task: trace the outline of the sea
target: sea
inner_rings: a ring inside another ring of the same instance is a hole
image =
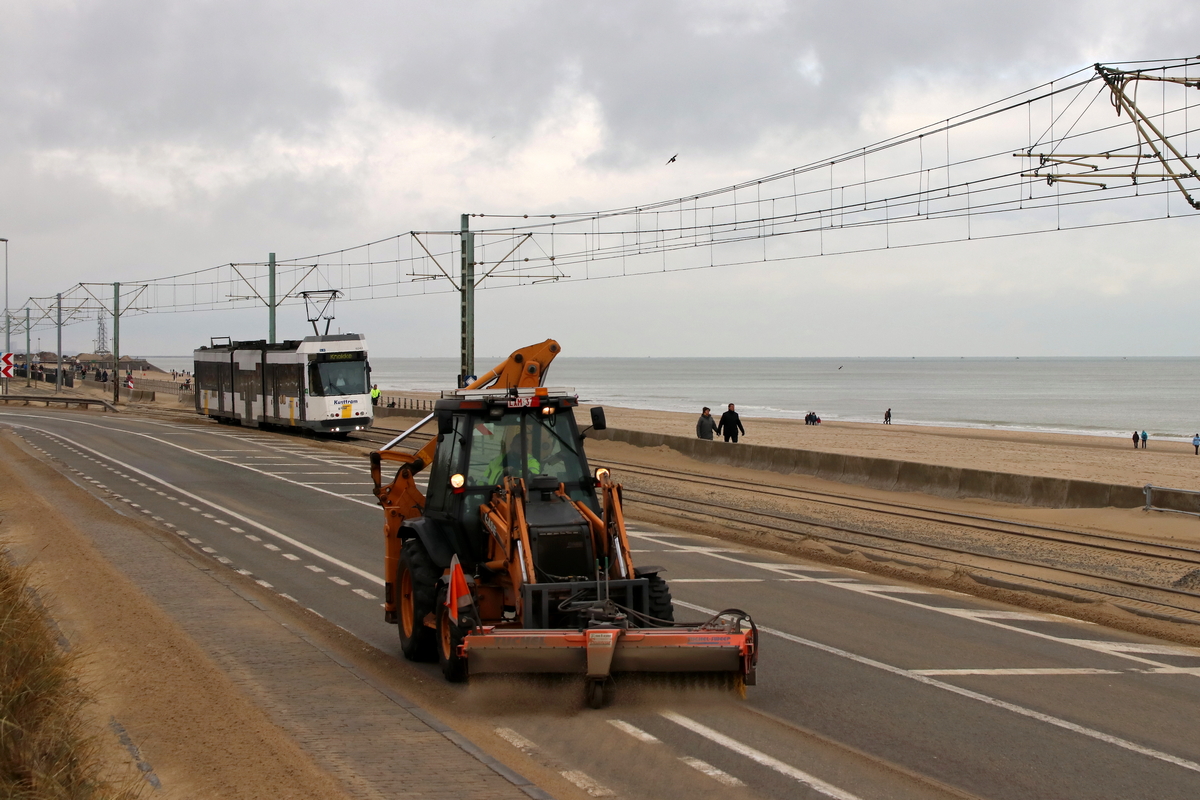
[[[802,418],[812,410],[825,421],[880,422],[889,407],[897,424],[1130,437],[1134,430],[1146,430],[1151,437],[1189,441],[1200,428],[1200,358],[583,358],[558,357],[549,370],[547,385],[574,388],[583,402],[634,408],[698,413],[705,404],[720,413],[731,401],[745,418]],[[372,380],[385,390],[434,391],[453,388],[459,362],[454,358],[381,358],[371,358]],[[191,370],[191,357],[148,357],[159,368]],[[480,373],[503,359],[479,357],[476,361]]]

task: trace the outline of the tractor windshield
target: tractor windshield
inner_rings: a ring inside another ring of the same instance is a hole
[[[566,415],[527,413],[508,413],[496,420],[477,421],[472,430],[472,439],[466,477],[468,486],[496,486],[506,475],[527,480],[537,475],[552,475],[561,482],[578,486],[585,476],[585,468],[570,420]]]

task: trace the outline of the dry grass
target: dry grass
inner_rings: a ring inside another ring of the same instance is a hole
[[[140,795],[138,787],[125,780],[114,783],[104,778],[106,772],[99,733],[88,729],[82,709],[90,700],[76,673],[76,656],[59,648],[57,633],[51,628],[29,589],[27,571],[13,565],[0,551],[0,798],[27,800],[124,800]]]

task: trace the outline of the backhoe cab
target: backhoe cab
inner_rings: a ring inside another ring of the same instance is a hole
[[[634,567],[621,508],[621,489],[604,469],[590,470],[574,412],[579,403],[572,390],[543,388],[544,371],[558,351],[557,342],[549,341],[519,351],[470,387],[448,393],[434,405],[438,435],[416,455],[384,448],[371,454],[375,493],[385,511],[385,620],[398,624],[402,651],[410,660],[438,660],[447,679],[458,682],[478,673],[573,673],[587,676],[587,702],[598,708],[611,686],[610,675],[627,672],[702,673],[734,686],[753,683],[758,642],[752,621],[741,611],[722,612],[701,626],[675,626],[670,592],[657,567]],[[385,486],[381,481],[383,461],[400,462],[395,479]],[[419,492],[412,476],[429,467],[428,495]],[[605,428],[603,409],[591,410],[591,428]]]

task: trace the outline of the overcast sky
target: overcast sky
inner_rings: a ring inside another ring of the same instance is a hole
[[[329,251],[412,230],[455,228],[462,212],[533,212],[617,207],[691,194],[818,160],[961,112],[1099,61],[1182,57],[1200,52],[1200,5],[1164,0],[1150,12],[1117,2],[635,2],[160,2],[8,0],[0,13],[0,237],[9,238],[12,307],[83,281],[132,281],[228,263]],[[1195,268],[1200,222],[1189,217],[1117,228],[680,274],[480,292],[476,349],[492,355],[553,335],[571,356],[1200,355],[1200,271]],[[340,304],[337,325],[368,334],[374,354],[388,356],[456,356],[458,348],[457,297],[444,295]],[[249,339],[266,335],[266,311],[143,316],[123,321],[123,352],[182,355],[217,334]],[[91,350],[94,325],[69,327],[64,350]],[[305,324],[300,310],[281,311],[280,336],[302,336]]]

